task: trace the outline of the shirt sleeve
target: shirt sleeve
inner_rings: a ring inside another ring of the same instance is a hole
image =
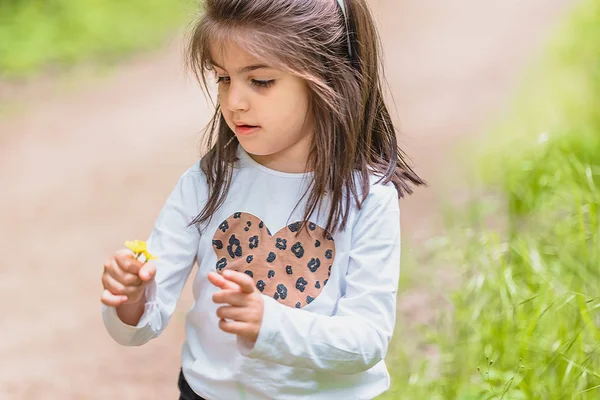
[[[166,327],[176,307],[177,302],[196,260],[200,237],[199,229],[195,225],[187,226],[197,215],[199,211],[200,176],[199,167],[195,166],[198,172],[191,169],[182,175],[161,210],[147,242],[149,252],[160,258],[152,261],[156,267],[155,279],[146,288],[146,301],[144,313],[136,326],[131,326],[121,321],[118,316],[115,307],[102,305],[102,315],[105,326],[110,336],[120,344],[128,346],[139,346],[160,335]]]
[[[339,300],[337,310],[333,316],[317,314],[306,310],[288,307],[263,294],[264,312],[261,329],[256,343],[252,345],[238,338],[237,347],[243,355],[289,366],[307,368],[343,374],[351,374],[368,370],[384,358],[395,326],[397,293],[400,268],[400,211],[395,189],[387,187],[385,193],[375,198],[368,197],[353,227],[349,264],[345,278],[345,292]]]

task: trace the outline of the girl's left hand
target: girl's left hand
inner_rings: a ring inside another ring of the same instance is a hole
[[[209,273],[208,278],[211,283],[223,290],[213,294],[213,301],[218,304],[228,304],[217,309],[217,315],[220,319],[219,326],[223,331],[234,334],[253,344],[256,342],[261,327],[264,309],[263,299],[255,287],[253,279],[245,273],[229,270],[225,270],[222,275],[213,272]]]

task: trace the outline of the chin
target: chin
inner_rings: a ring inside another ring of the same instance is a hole
[[[261,147],[260,143],[248,143],[243,140],[237,140],[239,141],[239,145],[244,149],[244,151],[250,155],[257,156],[268,156],[273,154],[276,153],[267,149],[261,148]]]

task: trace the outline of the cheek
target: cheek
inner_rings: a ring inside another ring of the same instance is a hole
[[[222,113],[226,121],[231,128],[231,119],[232,113],[227,106],[228,97],[227,96],[227,92],[221,89],[220,88],[218,95],[218,103],[220,106],[221,113]]]
[[[221,106],[222,109],[227,109],[228,100],[227,91],[223,88],[220,85],[217,93],[218,97],[218,101]]]
[[[279,99],[274,104],[274,109],[278,110],[273,117],[282,123],[286,124],[291,128],[295,128],[299,129],[305,122],[307,116],[309,104],[308,99],[301,95],[295,96],[289,95]],[[295,93],[291,91],[288,93]]]

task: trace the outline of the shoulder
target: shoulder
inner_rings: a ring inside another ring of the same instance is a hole
[[[207,185],[207,181],[206,176],[203,170],[202,171],[200,160],[199,159],[181,173],[178,182],[178,186],[193,187],[200,188]]]
[[[359,200],[363,200],[360,206],[354,202],[354,207],[352,221],[350,226],[353,237],[364,239],[378,237],[392,237],[396,231],[400,226],[400,206],[398,193],[393,183],[381,180],[381,177],[374,175],[369,175],[369,193],[364,197],[359,193]],[[362,186],[362,181],[358,180],[357,182],[359,190]]]
[[[368,185],[369,191],[362,205],[361,210],[375,206],[381,203],[398,202],[399,199],[398,192],[392,182],[385,182],[382,176],[372,173],[368,177],[369,180]],[[362,187],[363,180],[357,172],[356,179],[357,187]]]
[[[355,183],[358,193],[358,199],[352,199],[352,210],[350,214],[353,228],[374,224],[379,225],[384,221],[398,220],[400,214],[398,193],[393,183],[382,180],[380,176],[373,174],[368,175],[368,192],[364,198],[361,191],[363,186],[363,179],[358,171],[355,176]]]
[[[192,165],[188,166],[188,168],[184,170],[180,177],[180,180],[189,180],[198,179],[206,181],[205,180],[205,175],[201,168],[201,160],[196,160]]]
[[[181,173],[170,196],[170,200],[178,200],[196,208],[198,202],[206,198],[208,191],[208,186],[205,173],[201,170],[200,161],[196,161]]]
[[[396,188],[392,182],[385,182],[383,178],[379,175],[371,174],[369,177],[369,194],[374,200],[391,199],[398,199],[398,192]]]

